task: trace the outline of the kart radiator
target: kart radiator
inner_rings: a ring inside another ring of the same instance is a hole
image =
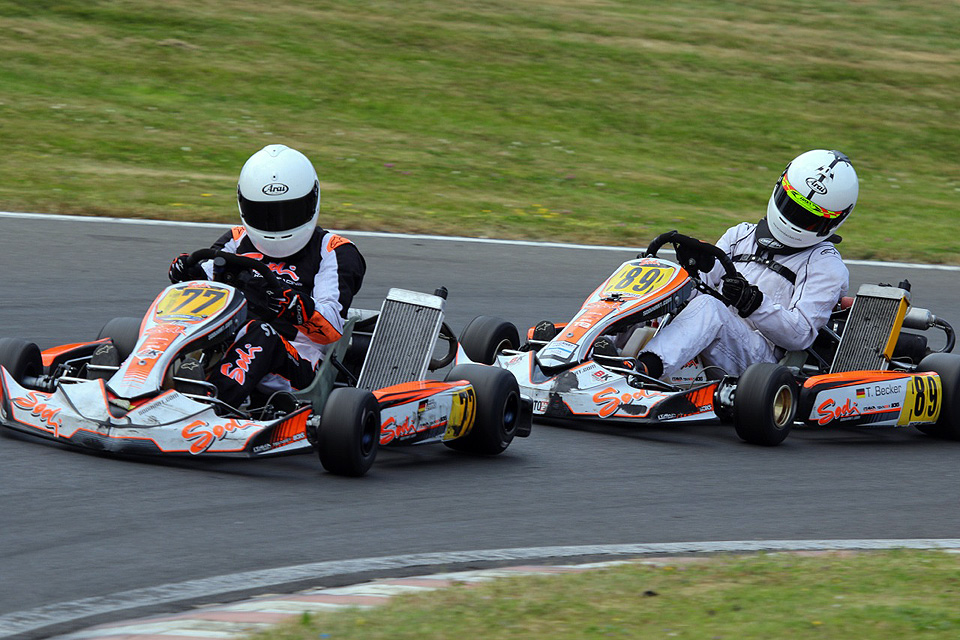
[[[887,370],[909,303],[909,292],[897,287],[864,284],[858,291],[844,328],[835,358],[830,370],[831,373],[859,370]]]
[[[360,374],[357,387],[372,390],[396,384],[422,380],[426,373],[443,320],[444,299],[438,296],[391,288],[382,306]]]

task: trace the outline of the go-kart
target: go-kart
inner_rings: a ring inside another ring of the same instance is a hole
[[[212,259],[214,280],[186,281],[166,287],[141,318],[116,318],[106,323],[96,340],[63,345],[42,351],[33,343],[17,338],[0,338],[0,423],[12,429],[83,448],[119,454],[260,457],[316,450],[324,468],[335,474],[362,476],[374,462],[378,448],[440,442],[453,449],[480,454],[499,454],[517,437],[530,434],[530,404],[520,396],[515,378],[503,370],[475,365],[455,366],[443,380],[428,380],[425,373],[449,365],[456,352],[456,338],[443,321],[446,290],[434,295],[391,289],[380,311],[350,310],[341,340],[331,345],[310,387],[296,393],[282,392],[260,397],[234,408],[217,399],[215,386],[206,381],[248,316],[258,311],[264,288],[283,285],[265,263],[243,256],[203,248],[187,257],[188,267]],[[297,329],[273,320],[280,334],[292,339]],[[446,354],[434,359],[434,351],[446,341]]]
[[[501,367],[516,376],[522,393],[532,399],[534,416],[559,420],[582,419],[637,424],[696,422],[732,422],[740,439],[752,444],[777,445],[786,438],[795,422],[816,427],[837,425],[914,426],[927,434],[960,440],[960,356],[950,353],[956,340],[949,324],[925,309],[910,306],[909,285],[862,285],[854,298],[841,301],[809,350],[785,353],[778,363],[753,363],[738,378],[703,363],[699,357],[665,379],[655,379],[638,370],[636,357],[653,335],[683,309],[693,292],[721,297],[700,275],[718,261],[728,276],[737,272],[730,258],[716,247],[673,231],[657,236],[643,254],[620,265],[586,300],[573,318],[565,324],[541,323],[527,332],[527,342],[521,346],[516,326],[493,316],[478,316],[462,331],[457,362],[481,362]],[[593,347],[600,336],[614,336],[622,347],[615,355],[597,353]],[[936,352],[928,347],[927,335],[903,329],[944,331],[946,345]],[[657,252],[668,242],[684,257],[684,264],[659,257]]]

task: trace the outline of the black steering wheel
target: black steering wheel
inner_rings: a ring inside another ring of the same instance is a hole
[[[251,311],[258,317],[267,321],[286,338],[291,339],[296,336],[297,330],[292,324],[277,319],[267,306],[264,291],[271,290],[278,292],[288,288],[264,262],[249,257],[213,249],[200,249],[191,253],[185,260],[187,269],[207,260],[213,260],[213,280],[230,285],[242,291],[250,306]],[[251,272],[256,272],[263,277],[263,282],[258,282],[256,287],[250,286],[255,279]]]
[[[242,289],[250,277],[249,271],[255,271],[266,279],[267,288],[283,289],[287,288],[263,262],[249,257],[209,248],[194,251],[186,259],[186,267],[190,268],[206,260],[213,260],[214,280],[235,286]],[[246,274],[246,279],[242,276]]]
[[[701,291],[722,300],[722,296],[719,291],[702,281],[699,276],[700,271],[710,271],[702,267],[708,263],[712,265],[713,259],[720,263],[727,276],[733,277],[737,275],[737,270],[730,256],[714,245],[679,233],[674,230],[659,235],[651,241],[645,253],[646,256],[656,257],[658,250],[668,243],[672,244],[679,257],[682,252],[692,257],[689,264],[682,264],[694,281],[697,288]]]

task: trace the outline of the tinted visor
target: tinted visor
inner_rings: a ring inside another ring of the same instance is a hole
[[[782,215],[793,225],[801,229],[814,232],[821,236],[826,235],[843,221],[852,209],[852,206],[842,211],[831,211],[819,206],[801,194],[791,186],[784,175],[778,182],[774,191],[774,203]]]
[[[254,201],[247,199],[238,191],[238,201],[243,221],[251,227],[260,231],[273,233],[288,231],[308,223],[312,218],[315,212],[319,195],[319,187],[316,183],[311,192],[299,198],[286,200],[270,201]]]

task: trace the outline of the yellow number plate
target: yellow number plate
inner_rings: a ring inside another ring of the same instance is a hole
[[[671,267],[661,266],[648,266],[626,265],[608,280],[602,294],[609,294],[616,293],[636,295],[645,295],[661,287],[672,279],[675,269]]]
[[[942,388],[939,375],[916,375],[908,383],[904,406],[898,420],[898,425],[903,426],[919,423],[935,423],[938,419],[942,401]]]
[[[184,287],[171,290],[161,299],[157,306],[156,315],[158,319],[167,319],[172,318],[194,320],[203,320],[215,314],[224,308],[229,298],[229,290],[217,287]]]

